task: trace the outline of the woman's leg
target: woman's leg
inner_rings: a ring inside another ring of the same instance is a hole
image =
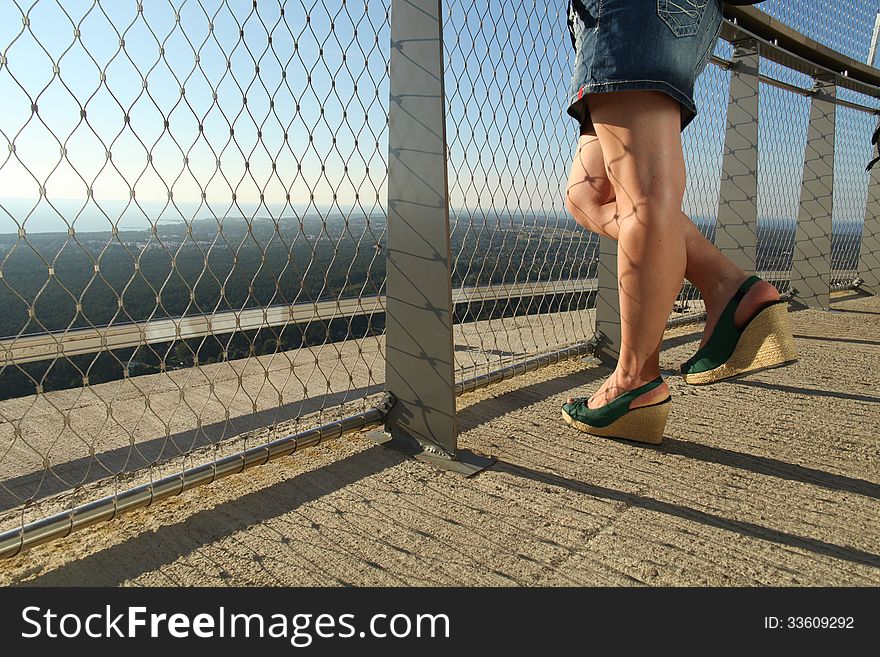
[[[619,235],[617,217],[617,201],[605,167],[604,157],[598,137],[594,135],[582,135],[579,140],[571,170],[566,195],[566,207],[578,223],[588,229],[617,241]],[[679,216],[685,235],[687,258],[685,277],[700,290],[706,306],[707,317],[702,343],[708,339],[723,309],[741,283],[746,279],[747,274],[737,267],[703,236],[686,215],[679,210]],[[778,299],[778,291],[770,283],[762,282],[752,287],[738,308],[735,317],[735,324],[742,325],[766,302]]]
[[[658,92],[627,91],[592,95],[587,100],[608,176],[616,198],[616,214],[602,219],[617,226],[618,283],[620,296],[621,336],[620,354],[616,369],[590,401],[589,406],[594,408],[659,376],[659,348],[670,312],[684,280],[687,258],[684,226],[679,216],[685,187],[685,168],[680,139],[680,108],[676,101]],[[659,401],[669,394],[665,384],[634,400],[634,405]]]

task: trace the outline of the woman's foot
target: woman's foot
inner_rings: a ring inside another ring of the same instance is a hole
[[[597,392],[588,400],[587,405],[588,409],[596,409],[606,405],[614,399],[655,379],[658,375],[641,376],[637,377],[627,376],[615,370],[603,383]],[[671,395],[667,385],[664,381],[661,385],[635,398],[630,404],[629,409],[660,403]],[[568,397],[568,403],[572,403],[574,398]]]
[[[743,282],[725,305],[721,313],[715,315],[713,324],[707,325],[704,335],[704,343],[693,356],[680,366],[685,383],[695,385],[706,385],[752,372],[788,364],[796,361],[797,357],[786,306],[773,286],[754,275]]]
[[[638,386],[638,379],[626,379],[619,370],[614,372],[591,400],[577,399],[562,406],[562,418],[565,422],[583,432],[596,436],[625,439],[648,444],[661,444],[671,405],[667,386],[659,375]]]
[[[771,284],[762,280],[752,285],[740,302],[734,314],[734,324],[737,328],[741,329],[752,319],[762,306],[780,299],[780,295],[777,289]],[[724,283],[713,294],[707,295],[704,291],[704,296],[707,316],[700,346],[704,346],[709,339],[724,309],[742,284],[749,277],[744,273],[741,278],[733,279]]]

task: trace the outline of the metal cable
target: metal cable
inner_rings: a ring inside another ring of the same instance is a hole
[[[229,452],[371,407],[384,386],[384,247],[386,211],[388,4],[203,0],[111,3],[9,2],[0,7],[0,88],[5,106],[0,122],[0,340],[0,530],[57,508],[56,493],[72,499],[214,461]]]
[[[565,183],[573,152],[575,132],[573,122],[562,111],[570,76],[571,54],[562,6],[531,1],[513,10],[498,3],[472,3],[450,0],[445,21],[446,82],[454,289],[459,300],[455,345],[460,378],[486,373],[533,354],[555,350],[588,338],[594,333],[593,313],[587,310],[593,297],[597,240],[576,225],[563,206]],[[473,286],[490,286],[476,299],[471,293]]]

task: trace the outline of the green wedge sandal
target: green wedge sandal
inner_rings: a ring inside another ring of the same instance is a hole
[[[652,444],[661,444],[671,404],[671,396],[660,402],[653,404],[630,409],[630,403],[640,395],[654,389],[663,383],[663,378],[659,377],[642,386],[619,396],[600,408],[590,409],[587,405],[587,398],[579,398],[562,406],[562,417],[565,422],[582,431],[596,436],[618,438]]]
[[[777,300],[764,305],[741,330],[735,327],[733,319],[739,303],[751,287],[762,279],[753,275],[743,283],[723,311],[708,341],[687,361],[681,365],[681,373],[686,383],[694,385],[704,385],[752,372],[778,367],[796,362],[797,356],[788,317],[786,300]]]

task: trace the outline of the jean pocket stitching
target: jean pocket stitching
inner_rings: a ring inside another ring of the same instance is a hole
[[[715,0],[656,0],[656,9],[658,17],[662,20],[676,37],[687,37],[696,35],[709,2]]]

